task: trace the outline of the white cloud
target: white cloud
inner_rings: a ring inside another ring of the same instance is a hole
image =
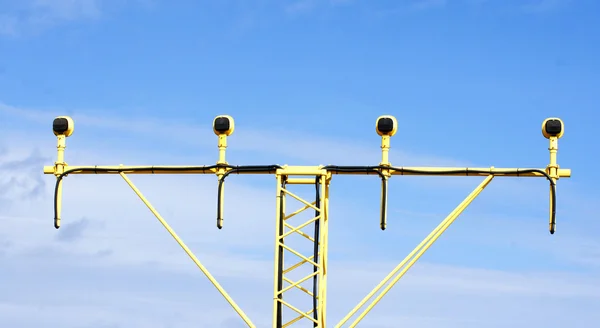
[[[0,35],[11,36],[17,36],[25,34],[36,33],[60,25],[74,22],[96,20],[102,17],[104,11],[107,6],[112,7],[125,4],[132,4],[141,5],[146,7],[154,5],[155,0],[113,0],[109,1],[105,0],[19,0],[2,2],[2,7],[0,10]]]
[[[77,257],[62,254],[51,261],[39,261],[37,265],[46,267],[43,273],[33,273],[35,258],[3,259],[6,264],[2,280],[12,282],[4,294],[0,307],[1,316],[16,323],[14,327],[32,327],[48,321],[66,327],[100,327],[99,322],[121,326],[144,324],[149,327],[183,327],[195,324],[218,327],[226,321],[231,324],[241,322],[233,319],[235,314],[201,274],[194,272],[180,273],[157,270],[151,266],[140,266],[124,263],[117,267],[93,266]],[[553,328],[563,327],[568,316],[574,321],[568,327],[586,327],[584,323],[599,319],[592,307],[600,305],[599,281],[597,276],[540,272],[528,274],[424,264],[418,266],[401,281],[364,320],[363,327],[397,327],[398,322],[410,327],[500,327],[504,326],[523,327],[542,325]],[[329,325],[333,326],[348,311],[393,267],[395,263],[361,260],[353,262],[331,262],[329,281]],[[217,275],[220,281],[244,311],[260,326],[268,326],[271,306],[271,265],[264,267],[263,277],[246,276],[239,272],[234,276]],[[225,269],[235,269],[240,265],[228,256],[223,256],[219,261],[230,264]],[[16,269],[27,270],[28,274],[18,277],[5,274]],[[35,299],[18,281],[28,281],[30,290],[35,290]],[[303,308],[309,306],[307,302],[297,304]],[[547,313],[555,313],[552,318],[547,318]]]
[[[0,17],[0,34],[11,36],[16,36],[25,33],[37,32],[64,23],[82,20],[96,19],[101,16],[100,0],[23,0],[16,4],[11,4],[3,8]]]
[[[361,141],[338,138],[329,138],[325,139],[321,136],[308,135],[300,131],[292,131],[288,129],[270,130],[268,134],[259,129],[248,126],[237,126],[235,134],[228,141],[229,145],[228,152],[231,156],[235,156],[236,150],[258,152],[267,160],[284,156],[288,159],[302,160],[300,164],[315,165],[315,162],[322,164],[364,165],[362,160],[357,159],[372,158],[371,165],[375,165],[380,161],[381,155],[378,139],[374,138],[374,143],[367,144]],[[76,128],[74,135],[68,140],[69,145],[78,138],[77,134],[86,129],[104,131],[117,131],[121,133],[129,132],[145,138],[166,139],[180,145],[202,147],[215,151],[217,142],[208,121],[206,125],[196,126],[163,118],[159,119],[135,117],[130,117],[125,119],[107,118],[81,113],[73,116]],[[394,148],[394,140],[392,140],[392,150],[390,156],[392,162],[400,163],[404,166],[418,165],[425,166],[460,166],[469,164],[463,161],[423,154],[407,153],[398,148]],[[15,107],[0,103],[0,111],[12,116],[20,117],[45,128],[49,126],[53,118],[64,113],[33,110]],[[45,134],[50,140],[52,136],[47,133]],[[315,144],[320,145],[315,150]]]
[[[61,327],[185,327],[197,324],[213,327],[235,327],[234,313],[119,176],[73,175],[64,180],[63,227],[57,232],[52,226],[52,175],[41,176],[41,166],[51,164],[55,149],[55,140],[46,127],[54,115],[5,107],[0,110],[14,118],[20,115],[23,124],[36,129],[32,133],[26,127],[17,138],[10,129],[0,132],[0,182],[18,181],[20,185],[6,184],[3,195],[12,206],[3,208],[0,218],[0,258],[3,264],[0,280],[6,284],[0,299],[0,316],[14,327],[30,327],[52,322]],[[583,323],[599,319],[596,313],[581,310],[599,304],[598,276],[546,271],[516,272],[432,264],[425,255],[424,263],[414,268],[366,318],[362,327],[397,327],[399,322],[408,327],[528,327],[542,323],[547,327],[565,327],[565,318],[572,318],[569,327],[584,327]],[[259,326],[269,326],[272,294],[272,258],[274,195],[272,178],[265,178],[265,184],[257,184],[241,176],[231,178],[227,183],[225,228],[219,231],[215,225],[216,178],[211,176],[131,176],[132,179],[223,286]],[[333,325],[393,268],[403,255],[407,240],[399,240],[397,230],[377,231],[375,218],[364,220],[357,199],[337,199],[332,204],[331,254],[329,285],[329,326]],[[160,156],[132,146],[147,139],[157,126],[157,121],[147,120],[135,128],[129,150],[83,134],[69,139],[67,161],[74,164],[95,164],[98,159],[109,163],[157,161]],[[339,141],[328,141],[334,153],[311,153],[312,149],[292,135],[278,142],[298,150],[300,160],[314,161],[324,154],[337,162],[357,155],[370,154],[377,159],[378,147],[349,146]],[[269,139],[250,127],[237,127],[238,138],[230,143],[231,148],[264,151],[274,149],[269,145],[254,143]],[[183,133],[160,135],[181,142],[198,133],[213,135],[208,127],[194,128],[174,121],[166,125]],[[126,129],[89,116],[77,115],[78,130]],[[562,247],[576,239],[549,244],[538,240],[531,241],[547,246],[539,252]],[[446,237],[432,248],[451,248],[460,241]],[[490,221],[477,227],[481,235],[490,235],[496,226]],[[192,141],[202,148],[215,150],[216,139]],[[410,214],[412,198],[406,198],[398,208]],[[399,230],[416,226],[418,222],[402,219]],[[190,156],[173,153],[168,156],[175,162],[187,160]],[[504,313],[508,311],[517,311],[519,322]],[[281,150],[277,156],[293,157],[297,154]],[[553,322],[545,317],[548,312],[557,313]],[[482,242],[466,239],[474,249]],[[41,189],[37,197],[25,197]],[[504,251],[504,257],[518,250]],[[516,223],[513,230],[524,227]]]

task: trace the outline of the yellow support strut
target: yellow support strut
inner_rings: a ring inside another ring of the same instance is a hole
[[[490,174],[486,179],[477,186],[441,223],[399,264],[353,309],[335,326],[339,328],[346,322],[372,297],[400,270],[400,272],[392,281],[355,320],[349,327],[355,327],[382,298],[404,275],[416,262],[433,244],[484,189],[492,180],[494,176]]]
[[[234,309],[249,327],[256,327],[247,316],[223,288],[203,265],[187,246],[164,219],[127,176],[124,172],[119,172],[121,176],[142,201],[155,216],[158,220],[180,246],[184,251],[221,294]]]

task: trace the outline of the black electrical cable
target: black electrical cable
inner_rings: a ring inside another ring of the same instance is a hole
[[[257,165],[237,166],[218,164],[217,165],[205,166],[185,166],[179,167],[157,166],[145,166],[127,167],[122,169],[95,167],[78,168],[68,169],[59,175],[57,177],[54,195],[54,225],[57,230],[58,214],[58,190],[64,177],[73,172],[122,172],[142,170],[149,170],[153,173],[161,172],[175,172],[196,171],[201,170],[205,173],[209,173],[209,171],[220,168],[231,169],[223,175],[219,181],[218,198],[218,209],[220,209],[220,205],[222,202],[221,196],[222,185],[225,177],[232,173],[249,172],[255,172],[259,173],[268,172],[274,172],[281,167],[278,165]],[[218,213],[218,223],[220,220],[220,213]]]
[[[244,166],[227,166],[232,169],[228,171],[219,179],[218,185],[217,196],[217,226],[220,230],[222,227],[221,223],[222,219],[221,213],[222,195],[222,191],[223,185],[225,178],[231,174],[236,173],[273,173],[282,166],[277,165],[246,165]]]
[[[556,220],[556,184],[549,174],[543,170],[539,169],[526,169],[504,170],[500,169],[496,172],[485,170],[475,170],[466,168],[461,170],[447,170],[443,171],[435,170],[421,170],[391,167],[390,168],[402,174],[404,172],[415,174],[459,174],[464,173],[468,176],[470,173],[477,174],[490,174],[494,175],[511,174],[517,174],[515,175],[530,173],[538,173],[544,176],[549,181],[551,188],[551,206],[550,233],[554,235]]]
[[[387,177],[379,169],[390,167],[378,166],[343,166],[329,165],[324,167],[327,171],[334,173],[359,173],[366,172],[367,176],[371,171],[372,172],[379,175],[382,180],[382,196],[381,202],[380,225],[382,230],[385,230],[385,220],[387,208]]]
[[[64,177],[71,173],[76,172],[121,172],[141,170],[150,170],[154,173],[161,171],[165,172],[186,171],[196,171],[201,170],[205,173],[216,168],[223,167],[231,167],[228,165],[214,165],[210,166],[194,166],[176,167],[154,166],[147,166],[129,167],[121,169],[92,167],[68,169],[59,175],[57,177],[54,194],[54,225],[56,229],[60,228],[57,225],[58,217],[58,191],[61,183]]]
[[[324,168],[331,172],[365,172],[376,171],[384,169],[390,169],[403,174],[404,172],[414,174],[433,175],[464,174],[468,176],[469,174],[480,175],[490,175],[515,174],[519,177],[519,174],[538,173],[542,175],[550,182],[551,190],[551,206],[550,233],[554,235],[556,220],[556,184],[550,175],[542,169],[523,169],[507,170],[497,169],[496,172],[488,170],[461,169],[439,170],[415,169],[411,169],[399,167],[387,166],[335,166],[331,165]],[[384,184],[383,189],[383,193],[388,192]],[[382,179],[386,178],[381,173]],[[386,202],[382,201],[382,207]]]
[[[323,167],[328,171],[335,173],[354,173],[365,172],[368,174],[372,172],[379,175],[382,179],[382,191],[385,195],[387,192],[386,176],[379,170],[386,169],[390,169],[402,173],[430,175],[464,174],[468,176],[470,173],[479,175],[482,174],[516,174],[517,176],[521,173],[538,173],[544,176],[550,182],[551,190],[551,222],[550,233],[553,234],[556,222],[556,186],[554,181],[544,170],[536,169],[498,170],[496,173],[486,170],[461,169],[453,170],[426,170],[410,169],[399,167],[377,166],[340,166],[331,165]],[[192,166],[178,167],[148,166],[130,167],[121,169],[92,167],[86,168],[67,169],[61,174],[57,176],[54,195],[54,225],[57,230],[58,204],[58,190],[63,178],[70,173],[77,172],[122,172],[140,170],[151,170],[154,174],[158,171],[194,171],[199,170],[208,171],[217,168],[227,168],[231,169],[219,179],[217,207],[218,205],[218,223],[220,218],[221,193],[222,187],[225,177],[232,173],[248,172],[267,173],[275,171],[281,167],[278,165],[256,165],[242,166],[220,165],[213,165],[211,166]],[[386,204],[386,197],[382,197],[382,211],[381,215],[382,221],[385,216]]]
[[[318,290],[318,281],[316,273],[319,268],[315,265],[313,269],[313,274],[315,274],[313,278],[313,317],[317,322],[318,318],[317,308]],[[315,178],[316,195],[315,200],[315,207],[317,208],[315,211],[315,217],[321,215],[322,219],[324,215],[324,211],[321,209],[320,196],[320,175]],[[314,262],[318,264],[319,245],[320,219],[315,221],[314,232]],[[314,326],[315,327],[319,326],[315,321]]]

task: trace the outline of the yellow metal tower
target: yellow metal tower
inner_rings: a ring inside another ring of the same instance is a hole
[[[564,135],[564,124],[559,118],[548,118],[542,122],[542,133],[550,142],[550,163],[544,168],[493,168],[415,167],[394,167],[389,161],[390,138],[397,132],[398,122],[392,115],[380,116],[376,122],[376,131],[381,137],[382,159],[377,166],[343,166],[231,165],[226,162],[227,139],[234,131],[234,119],[223,114],[213,120],[213,129],[218,138],[219,158],[215,166],[68,166],[64,159],[66,140],[74,132],[74,122],[70,117],[62,116],[55,118],[52,129],[57,137],[57,159],[53,166],[44,166],[44,173],[57,176],[54,199],[54,225],[57,230],[61,222],[62,179],[71,174],[119,174],[138,196],[249,327],[256,327],[248,317],[189,249],[129,178],[128,174],[214,174],[218,177],[217,228],[222,229],[224,214],[224,180],[231,174],[274,174],[276,178],[276,202],[273,310],[273,328],[287,327],[299,322],[309,323],[313,327],[326,328],[329,185],[334,174],[367,175],[376,175],[382,180],[380,224],[382,230],[386,229],[387,184],[390,177],[398,175],[447,176],[481,176],[485,179],[389,274],[334,327],[341,327],[356,315],[348,327],[355,327],[495,177],[541,177],[550,181],[550,208],[549,229],[551,234],[555,233],[556,201],[556,183],[559,178],[571,176],[571,169],[561,169],[557,163],[558,139]],[[315,189],[315,200],[306,200],[290,190],[293,185],[308,185]],[[301,290],[311,302],[293,304],[286,296],[293,290]],[[293,246],[285,240],[293,235],[299,235],[309,242],[310,249]],[[314,211],[314,216],[300,223],[292,224],[293,218],[306,211]],[[309,273],[294,281],[290,274],[301,268],[309,269]],[[292,265],[284,267],[284,255],[295,259]],[[302,284],[312,280],[312,288],[307,288]],[[358,311],[366,305],[378,292],[379,294],[357,315]],[[299,204],[298,209],[290,210],[290,204]],[[311,228],[311,233],[304,232],[305,228]]]

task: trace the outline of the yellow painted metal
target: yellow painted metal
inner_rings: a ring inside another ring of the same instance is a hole
[[[408,175],[431,176],[484,176],[492,174],[498,177],[502,176],[509,177],[545,177],[541,172],[532,172],[533,168],[497,168],[491,167],[487,168],[451,167],[394,167],[392,171],[392,175]],[[560,169],[557,176],[567,178],[571,177],[571,169]],[[413,171],[426,171],[429,173],[416,173]]]
[[[218,170],[216,166],[184,166],[180,165],[162,166],[147,165],[125,166],[121,165],[115,166],[101,166],[97,165],[93,166],[70,166],[64,165],[64,171],[69,171],[68,175],[79,174],[119,174],[120,172],[124,172],[128,174],[216,174]],[[44,166],[44,174],[60,175],[64,172],[58,170],[53,166]],[[227,169],[228,171],[232,169]]]
[[[223,288],[203,265],[187,246],[156,210],[145,197],[141,192],[126,175],[125,173],[121,172],[120,174],[127,183],[154,215],[190,258],[221,294],[240,316],[249,327],[256,327],[247,316]]]
[[[327,170],[324,169],[323,166],[293,166],[285,165],[280,169],[278,169],[276,173],[281,175],[288,176],[313,176],[327,175]]]
[[[219,144],[218,142],[219,154],[219,158],[217,162],[219,164],[227,164],[226,157],[227,140],[227,136],[225,135],[219,135],[218,138]]]
[[[387,226],[387,212],[386,208],[387,200],[387,186],[388,180],[391,176],[393,171],[389,169],[391,165],[389,161],[389,152],[391,140],[391,135],[379,134],[382,136],[381,141],[382,159],[379,166],[382,166],[381,172],[383,177],[382,182],[381,195],[380,195],[382,211],[380,219],[380,229],[385,230]],[[392,135],[395,134],[396,131],[392,131]]]
[[[484,189],[491,181],[494,176],[489,175],[430,233],[399,265],[393,270],[353,309],[335,326],[340,327],[352,317],[362,307],[396,274],[401,271],[392,281],[355,320],[349,327],[355,327],[366,315],[399,280],[433,244]]]
[[[564,134],[564,124],[558,118],[546,119],[542,125],[543,136],[549,139],[550,162],[545,169],[517,168],[417,167],[395,167],[389,161],[390,139],[398,131],[398,121],[390,115],[379,116],[375,129],[381,137],[381,162],[374,166],[291,166],[287,165],[251,166],[239,166],[229,165],[226,160],[227,139],[234,131],[233,117],[222,115],[215,118],[213,129],[218,138],[219,155],[216,165],[200,166],[69,166],[65,161],[66,138],[73,134],[74,122],[70,117],[58,117],[53,128],[57,141],[57,159],[53,166],[43,166],[43,173],[57,176],[55,195],[55,227],[60,228],[62,197],[62,178],[74,174],[120,174],[128,184],[198,267],[208,278],[249,327],[255,326],[183,242],[128,178],[128,174],[214,174],[219,180],[217,227],[222,229],[223,223],[224,178],[232,174],[274,174],[276,178],[276,206],[273,315],[272,320],[274,328],[288,327],[297,322],[306,322],[315,327],[326,328],[328,245],[328,217],[330,180],[334,174],[375,175],[382,179],[381,200],[381,230],[386,228],[387,183],[391,177],[400,175],[423,176],[482,176],[486,179],[385,278],[335,327],[340,327],[359,311],[386,284],[392,280],[354,321],[350,327],[355,327],[426,251],[490,182],[495,177],[539,177],[551,180],[550,209],[550,233],[554,232],[556,184],[559,179],[571,177],[571,169],[561,169],[557,162],[558,140]],[[314,301],[312,309],[305,311],[283,297],[293,290],[300,290]],[[313,185],[319,192],[319,197],[313,201],[305,200],[288,189],[293,185]],[[313,244],[313,254],[308,256],[285,240],[296,233]],[[288,221],[307,210],[315,210],[315,216],[295,226]],[[314,272],[294,281],[288,274],[302,267],[312,267]],[[302,207],[290,213],[285,212],[288,199],[300,202]],[[285,252],[300,259],[288,268],[284,268]],[[313,290],[306,289],[301,283],[313,279]],[[288,319],[283,313],[284,308],[293,311],[297,314]],[[301,229],[313,226],[316,233],[310,234]],[[546,122],[553,126],[548,128]]]
[[[532,168],[497,168],[491,167],[485,168],[463,167],[390,167],[391,175],[422,176],[484,176],[492,174],[498,177],[545,177],[541,172],[529,172]],[[68,168],[69,174],[118,174],[123,171],[129,174],[215,174],[219,171],[216,167],[208,166],[120,166],[71,166],[63,165],[66,171]],[[283,175],[302,175],[306,176],[323,174],[324,171],[323,166],[287,166],[286,168],[280,169],[279,173]],[[329,173],[344,175],[376,175],[375,171],[353,172],[341,172],[331,172]],[[571,169],[559,169],[556,170],[556,178],[571,178]],[[43,171],[44,174],[60,175],[62,172],[54,166],[44,166]],[[246,172],[242,171],[235,174],[273,174],[268,172]],[[230,168],[223,168],[226,172],[233,170]],[[179,170],[185,168],[192,168],[188,170]],[[420,174],[413,171],[422,171]]]
[[[381,143],[382,155],[382,159],[380,163],[380,165],[390,165],[389,158],[390,140],[390,136],[385,135],[383,136],[382,137]]]
[[[328,258],[329,226],[329,184],[330,180],[329,178],[325,180],[326,183],[321,182],[321,195],[324,195],[323,200],[323,207],[322,211],[323,215],[321,219],[322,224],[321,251],[320,250],[322,270],[321,277],[319,284],[320,296],[319,300],[320,307],[319,305],[320,315],[319,317],[322,321],[322,327],[326,327],[326,321],[327,289],[328,267]]]
[[[283,276],[284,272],[283,265],[283,247],[279,244],[280,235],[283,234],[283,219],[284,215],[283,202],[283,177],[277,173],[276,178],[277,187],[276,185],[276,223],[275,234],[276,242],[274,243],[275,247],[274,270],[274,289],[272,319],[274,327],[282,327],[281,313],[282,311],[282,296],[279,291],[283,288]]]
[[[314,185],[315,181],[314,178],[289,178],[285,181],[287,181],[287,184],[303,184]]]
[[[550,176],[556,188],[556,181],[561,177],[559,166],[557,163],[558,141],[558,137],[550,137],[549,140],[550,145],[549,146],[550,159],[549,164],[546,169],[547,172]],[[552,214],[550,215],[549,224],[549,229],[551,233],[554,233],[556,229],[556,224],[553,220]],[[555,200],[552,196],[552,189],[551,194],[549,207],[552,212],[552,208],[556,205],[554,204]]]
[[[57,159],[54,166],[49,167],[52,171],[52,173],[58,174],[62,174],[66,165],[67,165],[64,160],[64,154],[66,146],[66,135],[57,135]],[[62,185],[59,185],[57,189],[57,201],[60,203],[62,200]],[[54,224],[55,228],[59,228],[61,223],[60,216],[55,218]],[[46,169],[43,170],[46,171]]]
[[[228,133],[219,133],[215,130],[218,137],[218,142],[219,156],[217,164],[221,166],[216,169],[216,175],[219,180],[222,179],[225,173],[229,170],[222,166],[227,164],[226,157],[227,139],[228,135],[229,135],[234,131],[233,126]],[[219,214],[217,218],[217,226],[220,230],[223,226],[224,216],[223,214],[224,210],[224,205],[223,201],[221,201],[218,208]],[[224,200],[224,190],[225,186],[223,184],[219,190],[219,199]],[[229,116],[228,119],[231,119],[231,123],[233,121]]]
[[[322,328],[326,327],[326,267],[328,231],[328,205],[327,201],[329,186],[328,174],[319,169],[318,172],[324,173],[312,179],[312,185],[319,188],[319,201],[309,201],[290,191],[286,181],[295,179],[282,174],[277,173],[277,197],[278,209],[276,219],[276,234],[275,243],[276,247],[275,256],[273,322],[273,328],[287,327],[304,319],[313,322],[313,326]],[[317,303],[316,309],[317,314],[315,319],[313,309],[306,311],[301,310],[284,299],[287,292],[293,289],[297,289],[308,295],[312,300],[316,295]],[[289,246],[285,239],[294,234],[298,234],[314,244],[316,239],[318,248],[317,258],[313,255],[309,256],[305,255],[295,247]],[[295,281],[287,277],[290,272],[306,266],[316,268],[313,272]],[[316,215],[295,226],[287,222],[289,220],[310,209],[315,210]],[[299,261],[284,269],[284,260],[285,250],[299,258]],[[302,204],[300,208],[286,215],[287,198],[288,197]],[[301,284],[316,277],[318,291],[317,295],[305,288]],[[293,173],[303,175],[308,171],[305,167],[294,170],[286,167],[279,171],[288,174]],[[314,227],[315,223],[319,225],[318,235],[311,235],[301,230],[307,227]],[[283,312],[286,307],[299,314],[288,320]],[[308,178],[302,178],[299,184],[308,184]]]

